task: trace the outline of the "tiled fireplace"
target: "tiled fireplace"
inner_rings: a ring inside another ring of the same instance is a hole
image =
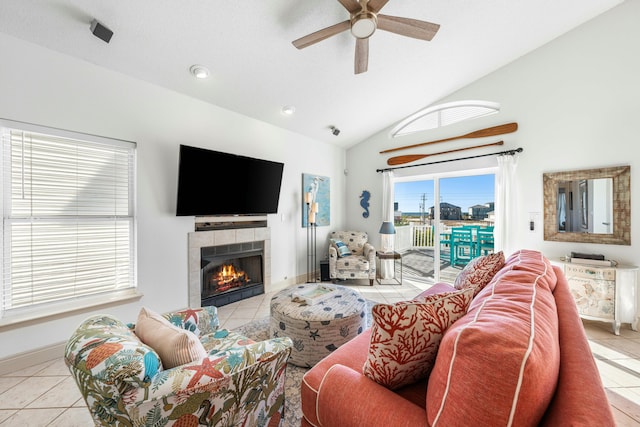
[[[199,307],[205,305],[221,306],[263,293],[269,286],[271,277],[270,264],[270,230],[266,225],[266,221],[257,221],[243,222],[234,217],[232,221],[222,221],[217,217],[216,220],[205,223],[215,229],[206,229],[189,233],[188,238],[189,286],[189,307]]]

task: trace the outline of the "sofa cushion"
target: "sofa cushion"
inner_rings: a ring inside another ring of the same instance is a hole
[[[320,425],[317,417],[318,403],[318,394],[327,372],[335,365],[342,365],[362,376],[362,368],[368,354],[371,328],[370,327],[347,343],[341,346],[319,362],[303,376],[300,393],[303,418],[302,425]],[[423,414],[425,413],[426,397],[426,381],[419,381],[405,387],[389,392],[396,394],[404,399],[421,408]]]
[[[193,332],[179,328],[168,321],[165,317],[148,309],[143,307],[140,311],[135,327],[135,332],[142,342],[153,348],[159,355],[165,368],[171,368],[202,359],[207,357],[207,352],[198,338]]]
[[[395,389],[413,383],[429,374],[436,356],[442,335],[450,325],[465,314],[472,298],[473,289],[464,289],[451,292],[428,295],[414,300],[392,304],[376,304],[372,309],[373,322],[368,357],[364,365],[363,372],[366,376],[390,389]]]
[[[490,282],[498,271],[504,266],[505,260],[504,254],[501,250],[500,252],[477,257],[470,261],[456,278],[453,286],[457,289],[470,288],[474,288],[474,297]]]
[[[345,257],[347,258],[338,259],[336,263],[336,269],[345,273],[358,271],[361,272],[366,272],[370,270],[370,264],[367,258],[360,256]]]
[[[351,252],[346,244],[340,240],[336,239],[330,239],[331,243],[335,248],[339,257],[342,257],[351,255]]]
[[[553,292],[557,278],[548,260],[538,251],[522,250],[513,254],[493,279],[472,301],[467,314],[448,329],[442,339],[436,361],[428,381],[427,396],[427,415],[430,426],[445,426],[458,425],[461,420],[472,416],[475,425],[538,425],[554,393],[558,377],[560,360],[557,311]]]

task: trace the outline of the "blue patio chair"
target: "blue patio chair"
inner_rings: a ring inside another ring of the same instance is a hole
[[[448,250],[450,255],[452,251],[451,244],[451,235],[450,231],[443,231],[440,235],[440,254],[441,259],[446,257],[443,250],[444,249]]]
[[[494,252],[494,236],[493,231],[489,231],[479,230],[477,236],[476,242],[477,252],[478,255],[486,255]]]
[[[453,228],[451,232],[451,246],[450,263],[452,266],[459,265],[466,265],[475,255],[473,234],[471,229],[457,228]]]

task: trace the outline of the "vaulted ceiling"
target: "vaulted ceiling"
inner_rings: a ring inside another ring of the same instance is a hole
[[[0,31],[15,37],[184,94],[310,137],[346,148],[359,142],[479,78],[516,59],[619,4],[623,0],[498,0],[480,1],[458,0],[389,0],[379,13],[440,24],[440,29],[431,41],[409,38],[378,28],[369,40],[368,72],[354,74],[355,37],[347,30],[298,51],[291,42],[313,32],[349,19],[349,14],[343,5],[356,0],[162,0],[56,0],[1,0],[0,5]],[[95,18],[115,33],[107,44],[90,33],[90,22]],[[203,64],[212,73],[207,80],[196,80],[188,71],[193,64]],[[280,113],[284,105],[295,106],[295,113],[289,117]],[[331,125],[342,131],[336,136],[331,133]]]

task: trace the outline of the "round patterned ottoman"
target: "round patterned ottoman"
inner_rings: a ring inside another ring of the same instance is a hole
[[[294,343],[289,362],[295,365],[303,367],[311,367],[340,346],[360,334],[366,328],[366,301],[357,291],[344,286],[322,284],[322,286],[335,288],[329,297],[312,305],[308,305],[303,302],[292,301],[293,293],[315,287],[319,284],[308,283],[291,287],[279,292],[272,297],[270,307],[270,329],[273,337],[289,336]]]

